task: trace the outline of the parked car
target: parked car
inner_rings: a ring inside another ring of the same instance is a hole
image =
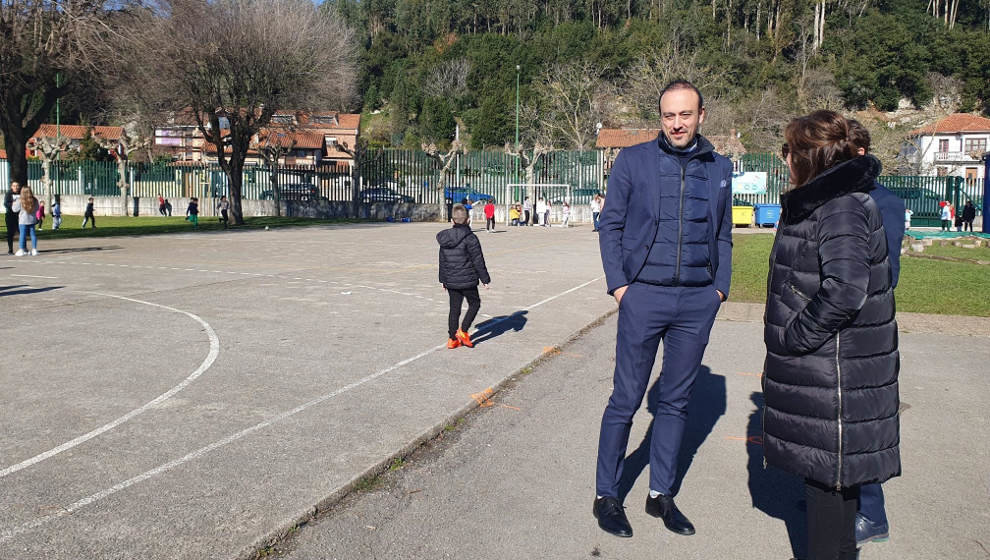
[[[445,197],[452,199],[456,204],[467,198],[474,202],[479,201],[486,201],[494,198],[494,196],[465,187],[447,187],[445,190]]]
[[[319,189],[314,185],[306,183],[294,183],[283,185],[279,187],[281,200],[292,200],[307,201],[311,199],[315,200],[320,197]],[[262,192],[260,196],[261,199],[274,200],[275,194],[273,188]]]
[[[365,189],[359,191],[359,199],[364,204],[381,202],[392,203],[411,203],[415,201],[413,197],[401,194],[390,188],[386,187],[374,187]]]

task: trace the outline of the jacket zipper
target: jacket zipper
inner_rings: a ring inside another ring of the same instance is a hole
[[[843,413],[842,392],[842,377],[840,359],[840,334],[836,332],[836,351],[835,356],[838,382],[837,386],[838,402],[838,475],[836,486],[836,491],[841,490],[842,471],[843,463],[843,424],[842,417]]]
[[[682,251],[682,236],[684,213],[684,197],[686,185],[685,180],[685,172],[686,164],[681,166],[680,189],[679,219],[678,228],[677,256],[674,280],[675,284],[679,284],[679,278],[681,269]]]
[[[795,287],[792,283],[788,283],[788,286],[793,293],[801,299],[806,302],[810,302],[811,299]]]

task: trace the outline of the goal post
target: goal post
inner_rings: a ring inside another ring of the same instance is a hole
[[[513,189],[522,187],[525,193],[532,191],[534,210],[536,200],[543,196],[547,197],[549,201],[558,200],[571,202],[573,186],[569,184],[541,183],[512,183],[506,185],[504,194],[506,225],[510,225],[509,212],[510,205],[514,202],[512,198]],[[523,194],[518,202],[522,203],[524,198],[529,195]]]

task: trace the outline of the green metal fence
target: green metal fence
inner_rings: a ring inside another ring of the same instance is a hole
[[[419,151],[392,149],[367,151],[354,175],[348,165],[263,167],[248,166],[243,171],[242,196],[246,199],[273,199],[277,195],[290,199],[314,193],[331,201],[350,202],[357,196],[359,201],[407,200],[422,203],[442,203],[445,193],[438,189],[442,166],[439,160]],[[126,168],[132,196],[158,198],[217,197],[229,194],[229,181],[218,165],[192,165],[129,163]],[[973,200],[979,214],[982,210],[983,180],[966,180],[956,177],[908,176],[883,176],[878,180],[905,201],[905,206],[914,212],[912,224],[916,226],[938,226],[940,222],[940,201],[949,200],[960,210],[967,200]],[[534,183],[569,185],[562,188],[540,190],[556,200],[569,196],[571,205],[587,204],[595,193],[604,190],[603,160],[599,151],[556,151],[543,156],[534,169]],[[494,196],[502,202],[509,184],[526,183],[526,173],[515,156],[499,151],[474,151],[458,155],[446,172],[446,185],[460,193],[479,193]],[[77,161],[60,161],[51,163],[52,194],[96,196],[119,196],[117,162]],[[738,171],[762,171],[768,174],[767,193],[755,195],[735,195],[734,204],[776,204],[789,182],[787,165],[777,154],[746,154],[736,164]],[[42,162],[31,159],[28,163],[29,184],[42,195]],[[0,179],[8,176],[7,162],[0,159]],[[508,195],[518,201],[523,197],[522,189]]]

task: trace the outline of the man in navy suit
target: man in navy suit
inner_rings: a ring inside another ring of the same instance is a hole
[[[887,241],[891,273],[891,287],[896,288],[899,277],[899,258],[905,230],[905,204],[899,197],[876,181],[870,194],[880,211]],[[856,516],[855,531],[857,546],[861,546],[869,542],[881,542],[889,539],[889,523],[886,515],[884,495],[880,483],[862,484],[858,511]],[[857,120],[848,120],[850,141],[858,150],[860,156],[868,154],[871,143],[869,131]]]
[[[600,218],[600,248],[608,291],[619,304],[615,368],[612,393],[602,419],[598,453],[594,513],[602,529],[617,536],[632,537],[632,529],[624,513],[619,488],[632,420],[644,397],[661,340],[664,345],[658,406],[654,422],[650,451],[650,492],[646,502],[646,513],[662,519],[668,530],[687,536],[695,533],[692,523],[675,507],[672,490],[691,392],[718,308],[728,295],[731,275],[731,161],[715,153],[712,144],[697,133],[705,117],[703,98],[695,86],[685,81],[674,81],[662,91],[659,101],[662,129],[657,139],[621,150],[608,181],[607,203]]]

